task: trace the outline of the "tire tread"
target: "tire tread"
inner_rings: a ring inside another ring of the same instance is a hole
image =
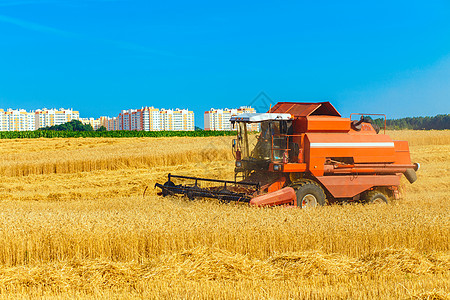
[[[322,187],[315,181],[310,179],[302,178],[301,180],[291,183],[291,185],[289,185],[295,189],[297,188],[297,189],[308,185],[312,185],[318,187],[320,190],[322,195],[323,203],[320,203],[319,199],[317,199],[320,206],[325,205],[327,202],[326,196],[324,191]],[[298,204],[297,202],[297,206],[301,206]]]

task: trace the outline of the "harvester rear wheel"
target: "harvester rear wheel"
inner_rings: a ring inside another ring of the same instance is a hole
[[[378,190],[373,190],[368,192],[365,198],[366,202],[372,204],[387,204],[388,202],[388,197],[382,192]]]
[[[291,185],[296,192],[297,200],[297,206],[303,208],[312,208],[325,205],[325,201],[326,197],[324,192],[321,186],[317,183],[312,180],[306,179],[300,180],[302,181],[295,182]]]

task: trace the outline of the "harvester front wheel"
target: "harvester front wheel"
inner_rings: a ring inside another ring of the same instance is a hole
[[[325,201],[326,197],[324,192],[321,186],[315,182],[311,180],[306,179],[298,182],[295,182],[292,186],[296,192],[297,202],[297,206],[303,208],[312,208],[325,205]]]
[[[384,193],[377,190],[373,190],[368,192],[365,198],[366,202],[372,204],[387,204],[388,202],[388,198]]]

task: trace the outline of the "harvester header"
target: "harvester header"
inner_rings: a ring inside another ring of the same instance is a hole
[[[164,185],[155,184],[162,189],[161,195],[176,194],[184,194],[191,198],[200,197],[216,198],[228,201],[242,201],[257,205],[293,205],[301,207],[312,207],[329,203],[354,201],[376,203],[387,203],[389,199],[398,199],[400,180],[402,173],[412,183],[417,179],[416,175],[419,165],[411,162],[407,141],[393,141],[388,135],[380,134],[378,126],[364,113],[358,121],[342,117],[336,109],[328,102],[311,103],[279,102],[266,113],[248,113],[234,116],[230,119],[237,131],[237,138],[233,140],[232,149],[235,159],[235,177],[233,181],[189,177],[184,179],[194,180],[194,184],[175,184],[170,178],[177,178],[173,174]],[[258,123],[260,131],[256,135],[248,132],[249,123]],[[198,182],[205,181],[218,183],[217,187],[201,187]]]

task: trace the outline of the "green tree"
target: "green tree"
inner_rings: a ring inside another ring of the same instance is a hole
[[[81,121],[77,120],[72,120],[72,121],[64,123],[65,124],[51,126],[49,127],[41,128],[40,130],[60,131],[93,131],[92,125],[88,124],[84,125]]]

